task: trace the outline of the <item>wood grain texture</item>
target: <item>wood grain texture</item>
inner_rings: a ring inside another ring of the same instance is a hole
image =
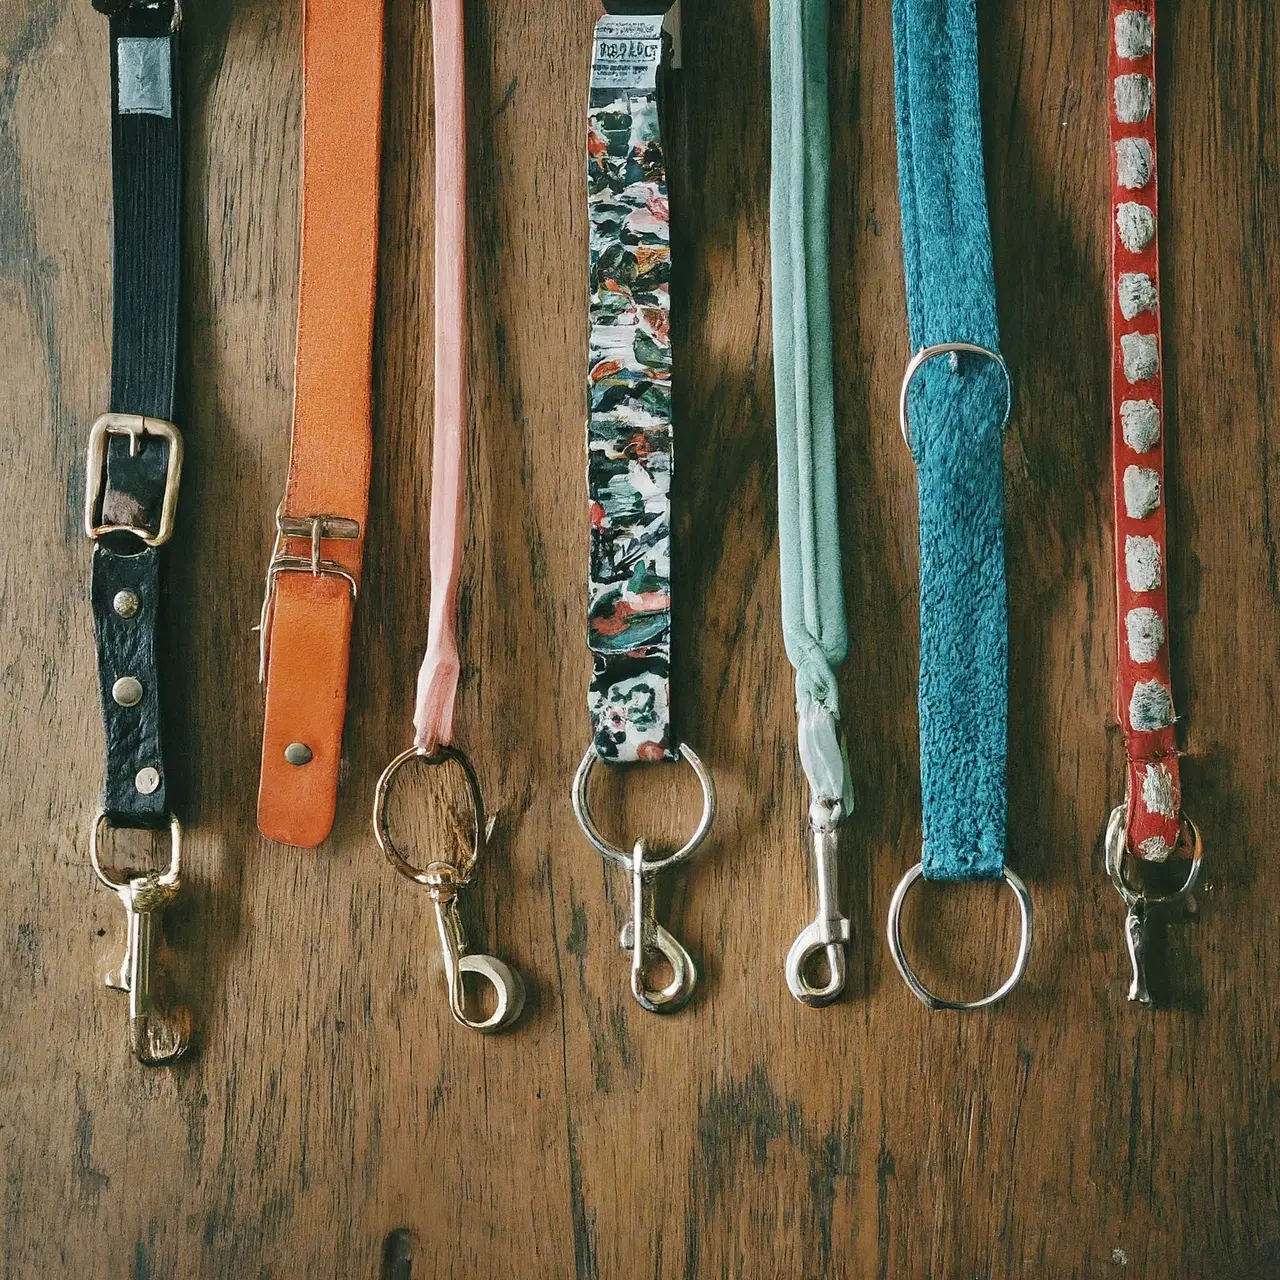
[[[778,613],[768,289],[767,2],[685,0],[684,76],[672,104],[678,435],[677,700],[685,735],[716,771],[723,807],[712,842],[672,884],[663,908],[704,969],[700,996],[683,1016],[655,1020],[632,1003],[618,940],[629,888],[579,837],[567,787],[586,740],[583,114],[592,7],[586,0],[475,0],[467,12],[472,178],[472,505],[463,588],[464,676],[456,724],[500,819],[498,841],[462,906],[476,945],[517,963],[532,988],[523,1024],[501,1040],[467,1034],[449,1021],[428,901],[390,873],[371,840],[368,808],[382,763],[409,741],[413,678],[425,638],[432,337],[430,24],[427,4],[389,0],[373,502],[337,828],[316,854],[267,845],[253,826],[261,710],[254,634],[271,519],[285,476],[296,304],[300,19],[298,0],[205,0],[188,6],[184,45],[189,121],[182,413],[188,451],[171,576],[167,728],[187,841],[187,886],[168,928],[198,1020],[199,1053],[176,1069],[144,1072],[127,1057],[124,1006],[93,975],[123,926],[119,904],[90,881],[85,841],[101,771],[85,543],[77,525],[86,430],[106,402],[110,323],[107,29],[85,0],[8,0],[0,9],[0,470],[10,532],[0,548],[0,677],[10,705],[0,739],[0,1277],[774,1277],[1272,1276],[1280,1272],[1278,809],[1280,523],[1280,295],[1280,7],[1257,0],[1163,0],[1158,46],[1173,655],[1189,810],[1204,830],[1208,862],[1199,918],[1170,925],[1161,1012],[1128,1007],[1121,904],[1103,875],[1100,830],[1123,782],[1123,743],[1109,721],[1114,618],[1108,536],[1106,6],[999,0],[980,5],[986,154],[1004,347],[1019,388],[1007,449],[1011,635],[1010,859],[1035,893],[1039,935],[1026,982],[999,1010],[961,1018],[925,1012],[896,978],[882,936],[892,885],[919,853],[915,485],[894,412],[907,346],[900,256],[888,0],[832,0],[833,290],[850,656],[841,674],[859,804],[843,840],[853,940],[848,998],[822,1013],[798,1007],[781,980],[786,947],[812,911],[790,684]],[[978,986],[1012,955],[1013,909],[993,889],[922,892],[908,930],[923,969],[954,988]],[[698,803],[688,774],[661,772],[598,785],[594,804],[610,831],[676,838]],[[446,839],[434,780],[399,801],[404,829]]]

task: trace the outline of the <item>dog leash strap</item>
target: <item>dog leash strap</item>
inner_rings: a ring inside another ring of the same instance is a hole
[[[801,757],[815,803],[829,813],[838,804],[847,812],[850,788],[839,732],[839,704],[834,669],[846,657],[847,639],[839,538],[830,305],[828,280],[830,143],[827,96],[827,0],[774,0],[771,10],[772,169],[770,213],[780,556],[783,628],[787,655],[796,672]]]
[[[110,412],[99,419],[91,432],[86,485],[86,532],[94,541],[91,586],[106,753],[103,812],[113,825],[161,827],[169,821],[168,776],[163,757],[157,650],[162,550],[173,530],[183,446],[174,418],[180,290],[181,141],[180,66],[174,5],[152,6],[117,5],[110,13],[113,203],[113,283]]]
[[[96,6],[109,16],[113,197],[112,353],[109,409],[91,429],[86,470],[84,526],[93,543],[91,591],[106,753],[102,807],[90,827],[89,858],[97,879],[119,897],[127,915],[123,959],[107,976],[107,985],[129,997],[129,1045],[135,1057],[147,1066],[170,1063],[183,1055],[190,1041],[190,1013],[168,1002],[157,963],[163,908],[180,893],[182,827],[172,812],[162,741],[157,639],[161,600],[162,552],[174,529],[182,462],[182,435],[174,424],[181,271],[181,206],[180,11],[176,1],[98,0]],[[168,869],[117,872],[104,846],[110,829],[169,828]]]
[[[466,214],[466,128],[464,42],[462,0],[435,0],[432,4],[435,132],[435,266],[434,287],[435,367],[430,538],[430,594],[428,647],[418,676],[414,723],[414,747],[427,752],[451,743],[460,661],[456,631],[457,589],[461,565],[466,493],[467,402],[466,323],[467,237]]]
[[[904,380],[903,401],[919,484],[921,638],[919,700],[925,878],[943,880],[989,879],[1003,875],[1006,822],[1007,640],[1002,431],[1009,412],[1009,381],[999,349],[994,276],[984,180],[975,0],[893,0],[899,180],[908,317],[913,358]]]
[[[329,835],[335,811],[349,661],[351,623],[359,585],[368,508],[372,439],[371,380],[376,271],[383,62],[383,3],[377,0],[352,5],[342,0],[304,0],[302,226],[294,411],[287,489],[280,506],[261,622],[262,672],[267,690],[257,822],[264,835],[284,843],[311,848]]]
[[[1116,717],[1124,732],[1128,767],[1125,845],[1136,857],[1162,862],[1178,843],[1181,814],[1181,792],[1171,689],[1168,617],[1162,365],[1157,219],[1155,31],[1155,0],[1111,0],[1109,116],[1112,188],[1110,300],[1113,476],[1117,617]]]
[[[660,128],[657,81],[662,58],[662,14],[604,15],[596,24],[588,107],[589,317],[587,484],[590,504],[588,642],[595,663],[588,698],[594,746],[600,758],[611,763],[675,759],[670,724],[672,381],[669,208],[665,158]]]

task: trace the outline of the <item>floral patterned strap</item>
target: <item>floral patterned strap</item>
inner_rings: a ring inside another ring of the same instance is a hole
[[[596,24],[588,110],[587,174],[590,229],[587,466],[590,519],[588,644],[595,660],[588,701],[596,753],[613,762],[675,759],[669,715],[671,577],[670,573],[672,438],[669,211],[665,163],[659,124],[656,78],[662,61],[662,15],[604,16]]]

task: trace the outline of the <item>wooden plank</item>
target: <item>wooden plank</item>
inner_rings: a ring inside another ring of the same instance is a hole
[[[84,851],[101,753],[79,502],[87,427],[106,400],[110,322],[106,24],[80,0],[23,0],[0,11],[0,483],[12,531],[0,548],[0,670],[12,710],[0,728],[0,831],[0,1276],[903,1276],[1273,1275],[1280,1266],[1275,896],[1277,680],[1277,270],[1280,9],[1243,0],[1161,4],[1161,158],[1175,683],[1185,733],[1187,806],[1204,830],[1208,862],[1199,918],[1169,928],[1168,1008],[1151,1015],[1126,1006],[1121,905],[1102,874],[1100,829],[1122,783],[1123,744],[1108,723],[1113,640],[1107,451],[1105,21],[1102,7],[1034,1],[981,5],[986,151],[1004,346],[1019,387],[1008,445],[1011,624],[1011,860],[1035,893],[1039,935],[1026,984],[999,1010],[960,1019],[924,1011],[897,980],[882,939],[891,887],[918,854],[915,486],[894,413],[907,347],[901,282],[888,4],[858,0],[832,5],[833,291],[851,654],[841,676],[859,804],[843,842],[853,939],[849,997],[824,1013],[799,1008],[784,990],[781,959],[812,909],[790,683],[778,625],[768,275],[767,3],[687,6],[684,80],[674,99],[679,448],[678,695],[685,734],[715,770],[723,808],[713,841],[673,883],[664,909],[703,967],[701,995],[682,1017],[655,1020],[632,1003],[618,940],[629,888],[579,837],[567,788],[585,741],[582,118],[592,6],[563,0],[469,5],[474,443],[459,733],[500,816],[499,838],[463,908],[477,944],[517,963],[530,982],[529,1013],[512,1036],[483,1040],[450,1023],[428,902],[384,866],[367,825],[377,772],[409,740],[408,705],[425,630],[432,338],[429,6],[389,0],[374,500],[337,827],[316,854],[266,845],[253,826],[260,713],[254,634],[271,517],[285,474],[296,296],[300,12],[297,0],[189,5],[185,31],[189,145],[182,422],[189,448],[171,584],[168,730],[188,834],[186,891],[169,929],[199,1025],[199,1053],[175,1070],[141,1071],[126,1056],[124,1008],[93,977],[122,927],[120,906],[92,884]],[[1012,907],[991,889],[922,894],[907,924],[914,955],[940,981],[973,986],[1005,962],[1014,944]],[[663,774],[598,784],[594,803],[611,831],[676,838],[697,810],[689,777]],[[429,779],[400,800],[398,821],[424,841],[448,839],[443,792]]]

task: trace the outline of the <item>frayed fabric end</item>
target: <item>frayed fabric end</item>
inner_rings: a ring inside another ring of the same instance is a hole
[[[829,709],[802,693],[798,702],[798,744],[801,761],[811,792],[811,819],[816,826],[830,826],[847,816],[853,805],[852,785],[839,720]]]

